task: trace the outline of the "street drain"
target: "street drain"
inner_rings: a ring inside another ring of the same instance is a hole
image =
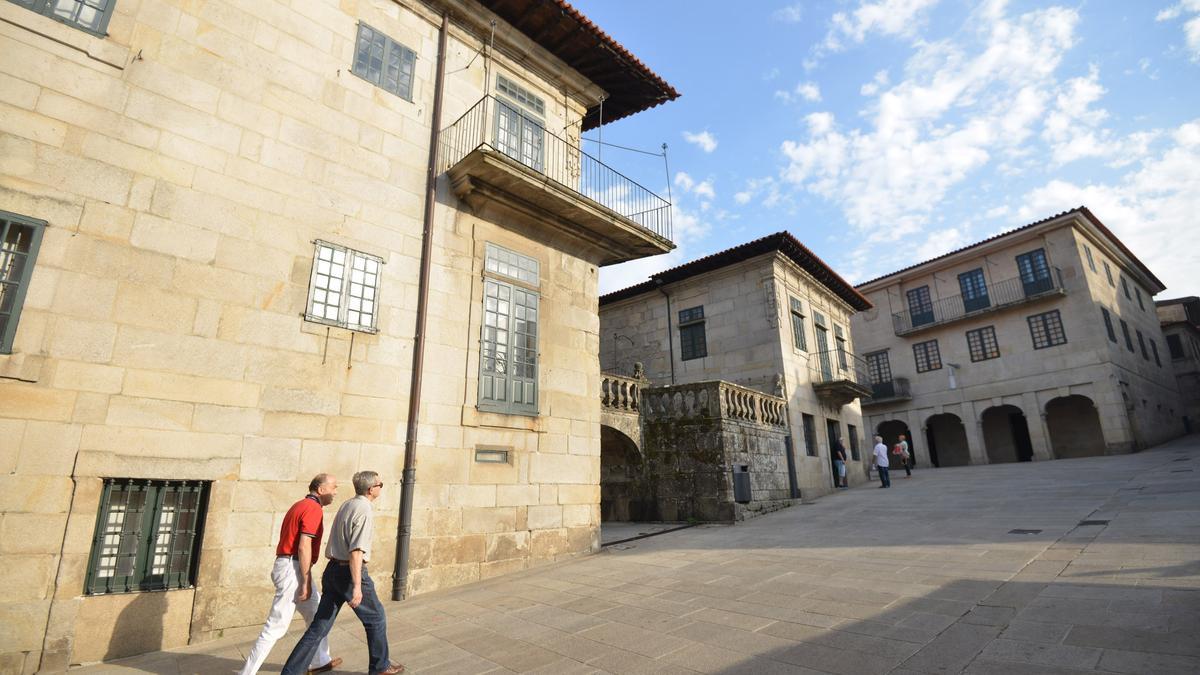
[[[1087,526],[1108,525],[1110,522],[1110,520],[1083,520],[1078,523],[1078,526]]]
[[[1040,529],[1013,529],[1008,532],[1008,534],[1030,535],[1042,533],[1042,530]]]

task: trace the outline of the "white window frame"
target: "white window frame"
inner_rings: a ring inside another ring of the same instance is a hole
[[[378,333],[381,286],[384,260],[380,257],[331,242],[319,239],[313,241],[314,249],[308,296],[304,317],[306,321],[372,334]],[[328,308],[337,307],[336,317],[329,317]],[[318,285],[323,277],[329,279],[329,285]],[[332,252],[329,259],[322,258],[323,251]],[[340,278],[333,273],[336,267],[341,267]],[[362,321],[363,315],[370,315],[369,324]],[[326,309],[317,313],[317,303]],[[328,296],[336,294],[336,305]],[[338,262],[339,254],[342,262]]]

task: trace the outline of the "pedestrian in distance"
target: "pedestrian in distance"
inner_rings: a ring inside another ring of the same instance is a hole
[[[396,675],[404,671],[404,665],[390,663],[387,639],[386,614],[367,569],[370,558],[373,533],[373,503],[380,494],[383,484],[378,472],[361,471],[353,475],[352,481],[356,496],[342,504],[333,521],[325,554],[328,560],[322,578],[322,596],[313,619],[288,658],[282,670],[282,675],[299,675],[304,672],[319,644],[328,635],[343,604],[348,604],[364,626],[369,657],[368,667],[371,675]]]
[[[289,508],[282,523],[271,576],[275,589],[275,595],[265,624],[240,671],[241,675],[255,675],[276,643],[287,631],[298,609],[307,625],[311,625],[322,595],[314,586],[311,572],[319,556],[323,533],[323,507],[332,503],[338,487],[336,477],[322,472],[310,481],[307,495]],[[331,671],[342,663],[342,659],[331,657],[326,639],[321,639],[307,662],[307,674]]]
[[[835,482],[838,488],[847,488],[846,452],[840,438],[835,438],[833,442],[834,464],[836,472]]]
[[[901,457],[906,475],[905,478],[910,478],[912,474],[911,470],[912,466],[912,457],[907,440],[905,435],[901,434],[899,437],[899,442],[898,444],[901,448]]]
[[[875,444],[873,451],[873,457],[872,464],[878,472],[881,482],[881,488],[890,488],[889,467],[888,450],[880,435],[874,436]]]

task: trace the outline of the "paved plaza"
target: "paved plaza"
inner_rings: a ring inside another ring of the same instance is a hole
[[[613,546],[600,554],[394,604],[388,615],[393,657],[414,673],[835,673],[839,674],[992,673],[1200,673],[1200,436],[1192,436],[1137,455],[931,470],[919,466],[912,479],[894,475],[892,490],[864,486],[734,526],[699,526]],[[86,672],[227,673],[238,669],[258,629],[249,629],[218,641],[86,668]],[[333,653],[344,658],[343,671],[366,672],[366,652],[361,625],[345,610],[332,637]],[[263,672],[276,672],[300,633],[296,629],[278,644]]]

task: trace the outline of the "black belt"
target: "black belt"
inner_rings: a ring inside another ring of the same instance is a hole
[[[344,566],[348,566],[350,563],[350,561],[330,558],[330,564],[334,564]],[[369,563],[365,559],[361,564],[365,566]]]

